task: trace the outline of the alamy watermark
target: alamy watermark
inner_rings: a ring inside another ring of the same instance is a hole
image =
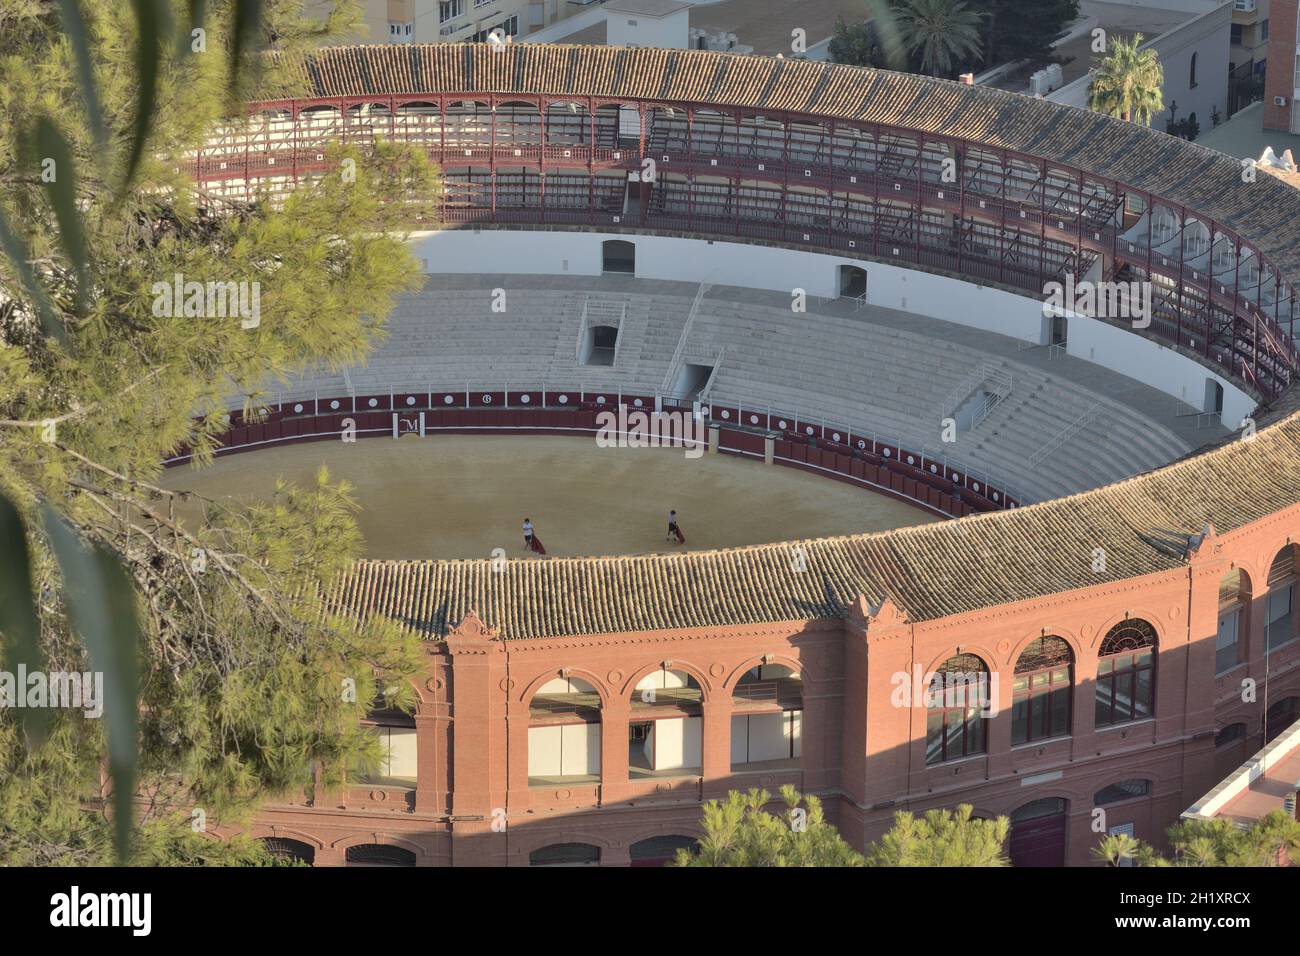
[[[150,291],[153,296],[152,313],[155,317],[188,318],[216,318],[239,317],[241,328],[250,329],[260,326],[260,283],[256,281],[201,282],[197,281],[186,281],[182,273],[175,273],[171,283],[160,281],[153,284]]]
[[[56,672],[28,671],[24,664],[18,664],[17,673],[0,670],[0,708],[60,708],[81,709],[87,718],[99,718],[103,712],[103,672]]]
[[[617,413],[611,410],[600,411],[596,417],[597,431],[596,442],[599,447],[683,447],[687,459],[700,458],[704,453],[706,445],[705,424],[702,418],[697,418],[691,411],[651,412],[636,410],[629,411],[627,404],[619,404]]]
[[[1087,317],[1130,321],[1135,329],[1149,328],[1152,320],[1152,284],[1145,281],[1116,282],[1112,281],[1095,282],[1088,280],[1076,282],[1073,274],[1067,274],[1065,283],[1054,281],[1045,284],[1043,293],[1046,298],[1043,307],[1044,315],[1061,314],[1070,312]]]
[[[890,682],[893,687],[890,698],[891,704],[899,708],[918,707],[929,708],[963,707],[978,709],[981,717],[992,718],[998,714],[998,674],[985,671],[957,672],[923,672],[920,664],[915,664],[911,673],[899,670],[891,676]]]

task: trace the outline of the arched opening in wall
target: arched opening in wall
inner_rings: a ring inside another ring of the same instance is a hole
[[[557,784],[596,783],[600,780],[602,731],[599,693],[590,683],[575,677],[558,677],[543,684],[530,703],[528,739],[528,773],[530,786],[549,786]]]
[[[615,360],[619,330],[617,326],[603,325],[593,325],[588,327],[585,333],[580,364],[590,366],[612,366]]]
[[[1063,798],[1051,797],[1032,801],[1017,809],[1011,816],[1009,855],[1014,867],[1040,867],[1065,866],[1068,831],[1068,803]]]
[[[629,775],[631,779],[698,775],[702,765],[702,691],[697,681],[690,674],[666,665],[640,679],[632,695],[629,728]]]
[[[1212,414],[1222,414],[1224,397],[1223,385],[1213,378],[1206,378],[1203,411]]]
[[[529,866],[575,867],[580,866],[597,866],[600,862],[600,847],[581,843],[561,843],[542,847],[529,854]]]
[[[695,854],[698,847],[698,840],[692,837],[677,835],[665,835],[649,838],[630,845],[631,867],[658,867],[671,864],[675,859],[679,848]]]
[[[1106,835],[1111,836],[1126,835],[1132,837],[1136,836],[1135,822],[1132,818],[1149,800],[1152,788],[1151,781],[1140,778],[1131,778],[1116,782],[1096,792],[1093,798],[1093,807],[1111,807],[1106,812]],[[1120,861],[1121,866],[1130,867],[1134,865],[1133,858]]]
[[[1249,578],[1241,568],[1235,568],[1222,575],[1219,584],[1219,606],[1216,639],[1216,675],[1222,675],[1238,666],[1244,660],[1244,638],[1249,632],[1249,613],[1251,594]]]
[[[1046,636],[1031,641],[1017,659],[1013,681],[1012,744],[1017,745],[1069,735],[1071,730],[1073,675],[1073,654],[1068,642],[1056,636]]]
[[[989,690],[989,671],[982,659],[972,654],[960,654],[947,659],[934,673],[927,690],[927,719],[926,764],[930,765],[986,753],[986,719],[992,702]]]
[[[1155,630],[1146,620],[1130,619],[1116,625],[1107,633],[1100,646],[1095,693],[1095,724],[1099,728],[1151,718],[1154,714],[1155,690],[1155,671],[1157,639]]]
[[[265,837],[260,840],[269,854],[278,859],[299,862],[311,866],[314,862],[315,849],[309,844],[295,839],[276,837]]]
[[[633,242],[622,240],[603,240],[602,245],[602,271],[606,273],[635,275],[635,246]]]
[[[1265,630],[1265,650],[1267,654],[1291,642],[1296,636],[1293,594],[1295,589],[1296,545],[1288,545],[1277,554],[1269,570],[1267,584]]]
[[[1291,696],[1270,704],[1265,713],[1264,728],[1264,744],[1268,743],[1285,731],[1300,718],[1300,697]]]
[[[803,692],[801,676],[791,668],[777,664],[764,664],[750,669],[738,682],[733,693],[733,714],[731,722],[731,770],[736,771],[750,771],[795,768],[801,765],[802,745]]]
[[[416,857],[413,852],[402,847],[380,844],[357,844],[346,849],[345,865],[351,867],[415,867]]]
[[[861,298],[867,294],[867,273],[865,269],[860,267],[840,264],[838,268],[839,276],[839,291],[840,297],[856,299]]]

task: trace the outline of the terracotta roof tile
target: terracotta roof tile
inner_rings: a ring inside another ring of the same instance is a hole
[[[703,51],[611,48],[602,46],[449,44],[417,45],[396,44],[329,48],[317,52],[298,77],[273,95],[352,96],[386,94],[483,92],[614,97],[805,111],[816,115],[882,123],[968,139],[1065,164],[1148,191],[1207,216],[1250,239],[1290,277],[1300,277],[1300,194],[1275,176],[1261,176],[1253,183],[1243,182],[1239,160],[1147,128],[1078,109],[988,87],[972,87],[918,75],[870,70],[812,61],[758,57]]]
[[[1237,440],[1153,472],[1081,494],[1028,507],[880,533],[681,554],[509,561],[497,572],[490,561],[362,561],[338,583],[331,597],[336,608],[363,618],[381,612],[427,638],[438,639],[472,610],[506,639],[514,639],[839,617],[859,594],[877,604],[887,595],[916,622],[1182,567],[1188,541],[1209,520],[1224,534],[1300,501],[1300,413],[1259,431],[1253,440]],[[1092,571],[1096,548],[1106,551],[1106,572]],[[802,549],[806,570],[795,571],[797,549]]]

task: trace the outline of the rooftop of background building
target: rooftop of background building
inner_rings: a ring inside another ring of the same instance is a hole
[[[1055,48],[1061,63],[1064,84],[1068,84],[1086,75],[1093,66],[1098,55],[1093,52],[1092,27],[1086,25],[1095,17],[1095,27],[1105,30],[1108,43],[1120,38],[1127,40],[1139,32],[1147,42],[1218,6],[1215,0],[1206,0],[1204,10],[1171,9],[1145,3],[1138,5],[1092,0],[1081,0],[1079,27],[1086,27],[1080,35],[1067,40]],[[1023,93],[1027,91],[1031,74],[1044,64],[1031,62],[989,84],[1011,92]]]
[[[1281,809],[1287,796],[1295,792],[1300,782],[1300,721],[1296,721],[1181,815],[1186,819],[1227,819],[1240,824],[1248,824],[1273,811]]]

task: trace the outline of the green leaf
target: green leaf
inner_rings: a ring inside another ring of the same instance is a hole
[[[44,332],[62,342],[66,341],[66,331],[42,285],[38,281],[29,260],[29,254],[26,244],[21,237],[10,229],[4,214],[0,210],[0,246],[11,262],[36,310]]]
[[[233,100],[237,99],[243,59],[247,53],[258,48],[260,44],[263,8],[262,0],[235,0],[234,21],[228,90]]]
[[[36,141],[40,156],[54,161],[54,180],[47,184],[49,198],[58,222],[60,238],[65,253],[77,274],[76,310],[78,314],[83,313],[89,295],[91,279],[90,257],[77,206],[75,166],[68,143],[54,124],[46,115],[37,120]]]
[[[112,781],[116,846],[119,863],[127,859],[132,828],[137,765],[138,711],[138,652],[141,640],[133,583],[120,563],[109,552],[97,547],[87,547],[65,521],[47,507],[44,512],[44,526],[60,565],[64,586],[64,599],[71,625],[89,650],[93,669],[104,676],[104,717],[108,722],[109,763]]]
[[[8,671],[15,674],[21,664],[30,672],[43,670],[43,657],[39,640],[40,628],[34,603],[29,555],[23,523],[18,511],[6,497],[0,494],[0,568],[6,569],[0,575],[0,639],[3,643]],[[48,709],[22,707],[17,709],[19,724],[32,746],[38,746],[45,738],[49,723]]]
[[[168,18],[166,9],[159,0],[133,0],[138,28],[136,56],[138,91],[134,133],[123,188],[129,185],[143,155],[156,104],[158,74],[162,52],[162,35]]]
[[[108,146],[108,132],[95,87],[87,26],[76,0],[60,0],[61,17],[62,25],[73,46],[85,106],[93,136],[102,156],[107,153]]]

